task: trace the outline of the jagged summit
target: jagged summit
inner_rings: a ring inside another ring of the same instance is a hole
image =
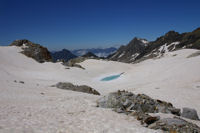
[[[10,46],[16,46],[21,47],[23,51],[20,53],[22,53],[27,56],[32,58],[41,63],[45,62],[46,61],[52,61],[52,57],[51,57],[50,53],[47,48],[44,47],[39,44],[34,43],[26,39],[22,39],[24,40],[16,40],[11,43]]]
[[[107,58],[111,58],[110,59],[115,61],[130,62],[135,60],[135,59],[139,54],[139,53],[143,52],[146,47],[148,46],[149,42],[145,39],[143,39],[135,37],[136,38],[134,38],[125,46],[121,46],[117,51],[117,52]]]
[[[132,40],[125,46],[121,46],[116,53],[112,54],[113,55],[108,56],[108,59],[116,61],[119,61],[128,63],[132,63],[142,61],[146,59],[154,58],[156,57],[160,57],[165,54],[164,53],[177,50],[183,48],[189,48],[200,49],[200,28],[197,28],[197,29],[191,32],[181,34],[173,30],[168,32],[164,35],[160,37],[158,37],[155,41],[149,42],[147,40],[138,38],[136,37]]]

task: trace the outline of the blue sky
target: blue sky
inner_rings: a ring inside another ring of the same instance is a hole
[[[199,10],[200,0],[53,0],[0,0],[0,45],[9,45],[13,40],[25,38],[45,46],[51,50],[58,50],[64,48],[71,49],[84,48],[107,47],[117,45],[126,44],[134,37],[138,37],[145,38],[151,41],[164,34],[170,30],[174,30],[180,32],[188,32],[200,27],[200,8]]]

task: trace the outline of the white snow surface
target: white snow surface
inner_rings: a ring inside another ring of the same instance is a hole
[[[124,52],[120,54],[118,58],[121,58],[125,53]]]
[[[150,59],[137,64],[127,64],[118,62],[90,59],[80,63],[85,69],[73,68],[67,69],[59,63],[52,63],[48,62],[44,63],[39,63],[32,59],[27,57],[20,53],[21,48],[13,46],[6,47],[1,46],[0,49],[0,105],[0,133],[9,133],[13,132],[18,133],[24,132],[33,133],[114,133],[154,133],[159,131],[147,129],[146,127],[141,126],[137,120],[130,116],[116,113],[110,109],[96,108],[96,100],[102,96],[114,91],[121,90],[126,90],[135,93],[144,93],[154,98],[164,100],[170,102],[176,107],[180,108],[185,107],[195,108],[200,116],[200,60],[200,56],[189,58],[187,56],[198,51],[197,50],[185,49],[171,52],[168,56],[155,60]],[[101,96],[97,96],[85,93],[63,90],[50,86],[62,81],[80,85],[89,85],[101,93]],[[104,82],[99,80],[103,77],[110,75],[123,73],[121,72],[126,72],[115,80]],[[24,80],[24,84],[18,82]]]
[[[149,42],[147,40],[141,39],[141,40],[144,44],[148,44]]]

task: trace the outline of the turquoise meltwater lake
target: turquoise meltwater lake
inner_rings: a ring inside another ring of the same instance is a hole
[[[116,75],[114,75],[106,77],[100,80],[103,81],[110,81],[118,78],[122,75],[120,74]]]

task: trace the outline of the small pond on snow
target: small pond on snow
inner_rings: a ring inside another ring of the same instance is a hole
[[[110,81],[118,78],[124,73],[121,73],[121,74],[109,76],[101,79],[101,81]]]

